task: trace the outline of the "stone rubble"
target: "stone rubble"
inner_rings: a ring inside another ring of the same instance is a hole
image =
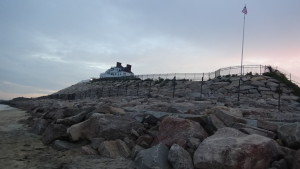
[[[17,99],[10,101],[10,105],[27,110],[31,116],[27,121],[32,127],[32,133],[41,135],[43,143],[59,150],[68,151],[75,148],[81,147],[82,155],[95,155],[114,159],[131,158],[135,163],[137,169],[160,168],[166,169],[170,168],[221,169],[270,169],[299,168],[300,134],[300,106],[299,99],[285,84],[280,84],[283,92],[280,99],[281,107],[278,111],[278,98],[277,88],[280,82],[269,77],[257,75],[253,76],[248,75],[241,78],[240,102],[237,98],[239,77],[228,76],[216,78],[205,82],[193,81],[177,81],[175,95],[173,99],[172,81],[168,80],[156,81],[103,81],[92,83],[79,83],[51,95],[35,99]],[[117,87],[118,91],[112,90]]]

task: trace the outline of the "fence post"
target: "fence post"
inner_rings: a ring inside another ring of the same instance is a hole
[[[262,75],[261,70],[261,64],[260,67],[260,75]]]
[[[125,86],[125,90],[126,92],[125,96],[127,96],[128,88],[128,81]]]
[[[139,96],[139,86],[140,82],[138,82],[137,87],[137,96]]]
[[[202,78],[200,92],[200,98],[202,98],[202,91],[203,85],[204,75]]]
[[[241,80],[241,76],[239,79],[238,93],[238,103],[240,100],[240,90]]]
[[[173,99],[175,95],[175,91],[176,81],[176,77],[174,76],[172,84],[173,84]]]
[[[279,84],[276,91],[277,92],[279,97],[278,98],[278,110],[281,111],[281,96],[282,92],[280,82]]]
[[[148,97],[151,97],[151,80],[149,80],[149,84]]]
[[[290,80],[292,83],[292,76],[290,72]]]

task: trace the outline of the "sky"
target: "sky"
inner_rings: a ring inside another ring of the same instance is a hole
[[[16,97],[33,97],[50,94],[86,79],[97,76],[118,62],[132,65],[132,70],[135,74],[196,73],[211,72],[224,67],[240,65],[241,59],[243,24],[244,14],[241,12],[246,3],[248,11],[245,24],[244,65],[272,65],[292,74],[292,79],[300,81],[300,20],[300,0],[294,0],[201,0],[64,0],[0,0],[0,99],[10,99]]]

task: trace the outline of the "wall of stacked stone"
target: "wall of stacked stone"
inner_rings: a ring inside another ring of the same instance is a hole
[[[238,93],[240,90],[240,96],[250,98],[270,98],[277,99],[279,96],[278,92],[279,81],[266,76],[259,76],[248,75],[241,77],[240,88],[239,87],[239,83],[240,77],[234,76],[221,77],[206,81],[197,81],[177,80],[174,87],[174,82],[171,80],[124,80],[104,81],[80,83],[67,88],[46,97],[50,98],[72,100],[76,99],[95,98],[108,97],[127,96],[150,97],[173,97],[173,91],[174,93],[174,97],[181,97],[189,99],[209,98],[214,97],[218,98],[225,97],[237,98]],[[295,97],[292,92],[294,92],[281,83],[280,88],[282,91],[282,97]]]

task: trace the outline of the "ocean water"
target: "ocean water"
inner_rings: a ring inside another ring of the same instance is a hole
[[[1,104],[0,104],[0,111],[7,110],[9,110],[16,109],[7,105]]]

